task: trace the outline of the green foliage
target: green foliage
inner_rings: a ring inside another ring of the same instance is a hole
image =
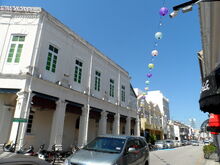
[[[210,155],[215,152],[216,152],[217,148],[214,144],[211,144],[203,146],[203,151],[205,155]]]
[[[157,139],[156,140],[156,135],[152,134],[150,136],[150,143],[153,144],[154,144]]]

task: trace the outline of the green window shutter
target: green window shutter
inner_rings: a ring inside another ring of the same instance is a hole
[[[25,36],[19,36],[18,40],[21,41],[25,41]]]
[[[77,81],[78,69],[78,67],[76,65],[75,67],[74,80],[76,83]]]
[[[19,36],[13,36],[12,41],[19,41]]]
[[[14,56],[15,47],[16,45],[15,44],[11,44],[11,45],[8,56],[7,61],[8,62],[10,62],[8,63],[12,62],[13,54]]]
[[[112,91],[112,97],[114,97],[114,86],[113,84]]]
[[[78,83],[81,83],[82,70],[82,68],[79,68],[78,77]]]
[[[22,52],[23,44],[19,44],[18,46],[16,55],[15,60],[14,62],[17,63],[21,62],[20,61],[20,57]]]
[[[47,62],[46,66],[46,70],[48,70],[49,71],[51,66],[52,56],[52,54],[50,53],[48,53]]]
[[[52,72],[55,73],[56,69],[57,60],[57,56],[54,55],[53,58],[52,68]]]
[[[100,91],[100,78],[98,78],[98,91]]]
[[[95,90],[97,90],[97,77],[95,77]]]

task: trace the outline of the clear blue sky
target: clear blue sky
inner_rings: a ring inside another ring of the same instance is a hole
[[[154,35],[158,28],[159,17],[158,13],[163,4],[163,0],[140,0],[136,1],[132,0],[0,0],[1,5],[24,6],[35,6],[42,7],[51,14],[114,61],[128,71],[132,78],[131,82],[134,87],[144,90],[146,77],[148,70],[147,66],[150,61],[150,54],[153,48],[154,42]],[[155,69],[153,69],[153,76],[151,79],[150,90],[159,90],[170,100],[170,112],[172,119],[181,121],[189,125],[189,118],[197,118],[197,127],[207,118],[207,114],[200,111],[198,102],[200,93],[201,84],[199,67],[197,57],[197,53],[202,47],[201,42],[199,20],[198,7],[194,6],[193,11],[185,14],[181,13],[176,17],[171,19],[167,16],[163,18],[165,24],[162,26],[163,38],[158,45],[159,56],[155,58]],[[166,0],[166,6],[171,11],[173,6],[177,5],[188,0]]]

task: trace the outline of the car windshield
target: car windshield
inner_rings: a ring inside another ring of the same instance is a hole
[[[125,143],[125,139],[114,138],[104,137],[98,137],[84,147],[84,149],[89,150],[101,152],[118,153],[120,153],[121,152],[123,148]]]

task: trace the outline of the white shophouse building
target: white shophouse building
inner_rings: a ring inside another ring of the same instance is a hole
[[[82,146],[99,134],[124,134],[128,135],[132,134],[139,135],[139,120],[137,116],[137,99],[130,82],[130,77],[128,73],[118,65],[72,31],[51,15],[41,8],[31,7],[16,7],[0,6],[0,34],[1,38],[0,43],[0,145],[10,140],[18,143],[18,148],[25,144],[32,144],[37,149],[41,144],[45,144],[49,148],[54,144],[65,149],[73,145],[77,145]],[[17,122],[28,120],[28,122]]]
[[[164,132],[164,136],[165,140],[167,138],[168,130],[167,126],[168,122],[170,119],[169,104],[169,100],[160,92],[162,91],[148,91],[146,96],[146,100],[153,102],[153,103],[158,105],[160,110],[162,114],[162,128]]]

